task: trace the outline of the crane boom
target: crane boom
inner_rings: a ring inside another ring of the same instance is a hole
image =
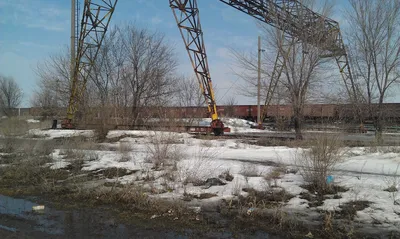
[[[322,49],[325,53],[320,57],[334,57],[338,66],[348,94],[354,97],[351,101],[358,102],[358,92],[355,86],[351,72],[348,58],[338,22],[317,13],[303,5],[300,1],[296,0],[218,0],[261,21],[281,30],[287,34],[298,39],[300,41]],[[208,110],[211,115],[213,122],[220,122],[216,109],[216,104],[210,76],[209,69],[203,36],[203,32],[201,28],[199,13],[196,0],[169,0],[170,6],[173,11],[177,24],[179,28],[199,83],[207,102]]]
[[[71,90],[67,111],[67,117],[62,123],[62,128],[74,128],[73,120],[78,109],[78,106],[82,101],[84,93],[86,90],[86,84],[91,72],[108,28],[109,23],[114,12],[114,10],[118,0],[85,0],[84,2],[83,15],[81,20],[81,24],[76,57],[74,64],[74,70],[70,81],[71,85],[70,92]]]
[[[334,57],[336,61],[348,94],[350,96],[351,103],[355,104],[360,101],[358,100],[359,93],[353,78],[351,71],[348,57],[338,22],[324,16],[313,11],[305,6],[299,0],[218,0],[259,20],[279,29],[291,36],[295,37],[301,41],[319,48],[325,51],[323,57]]]
[[[201,28],[199,12],[197,4],[197,0],[169,0],[170,6],[174,15],[190,59],[201,89],[202,93],[204,96],[207,104],[208,112],[212,120],[211,127],[215,135],[219,135],[223,133],[224,126],[218,115],[215,97],[211,79],[207,57],[202,28]]]

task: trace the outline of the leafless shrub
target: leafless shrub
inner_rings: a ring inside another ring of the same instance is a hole
[[[2,151],[6,153],[14,153],[12,152],[16,151],[18,144],[17,139],[10,137],[6,137],[8,138],[4,138],[2,147]]]
[[[102,124],[99,125],[99,126],[94,129],[94,133],[95,137],[99,142],[103,142],[107,137],[108,134],[110,130],[110,127],[106,125]]]
[[[97,161],[101,158],[100,157],[98,153],[94,151],[89,151],[91,152],[87,152],[86,155],[86,160],[91,161]]]
[[[201,146],[204,147],[208,148],[212,147],[212,142],[209,140],[204,140],[201,142]]]
[[[93,139],[81,136],[75,136],[77,137],[64,138],[62,144],[61,149],[82,150],[98,150],[100,147],[100,145],[96,144]]]
[[[28,130],[28,124],[26,121],[20,120],[16,118],[9,118],[1,120],[0,125],[0,132],[4,137],[2,141],[3,142],[2,149],[5,152],[10,153],[15,151],[19,147],[16,137],[22,136],[26,134]]]
[[[368,153],[400,153],[400,147],[396,146],[382,146],[380,142],[376,140],[375,140],[369,144],[368,147],[365,147],[365,152]]]
[[[45,155],[45,156],[49,155],[53,152],[56,147],[55,142],[51,140],[47,141],[43,140],[38,140],[34,146],[33,151],[34,154],[37,155]]]
[[[179,178],[184,184],[191,183],[199,185],[203,182],[209,178],[213,177],[216,169],[218,169],[219,165],[212,164],[218,152],[212,148],[199,147],[195,152],[191,155],[190,160],[185,161],[181,161],[178,165],[178,172]]]
[[[264,178],[266,181],[269,187],[278,187],[278,181],[281,177],[281,172],[279,168],[275,168],[269,172]]]
[[[131,153],[133,149],[133,145],[132,145],[127,142],[120,142],[118,148],[121,155],[120,162],[126,162],[132,160]]]
[[[390,197],[392,200],[394,205],[396,205],[396,203],[398,200],[398,195],[400,188],[400,176],[399,171],[400,167],[400,163],[399,163],[396,168],[396,169],[392,174],[392,175],[385,177],[385,179],[384,180],[387,186],[387,188],[383,190],[389,192]]]
[[[13,164],[6,167],[0,167],[0,180],[2,184],[7,185],[14,188],[23,187],[25,191],[28,186],[33,186],[44,191],[48,191],[53,189],[56,181],[60,180],[64,180],[68,177],[67,173],[60,170],[53,170],[45,166],[53,160],[49,157],[33,157],[30,155],[21,155],[19,159],[15,160]]]
[[[86,148],[85,145],[85,139],[84,139],[80,137],[76,137],[74,138],[70,138],[64,139],[61,150],[60,149],[60,154],[65,155],[67,159],[71,161],[71,164],[74,164],[75,167],[75,163],[78,165],[82,165],[85,158],[85,150],[84,152],[82,148]]]
[[[230,169],[227,169],[219,175],[219,178],[221,178],[227,181],[232,181],[234,178],[234,176],[230,173]]]
[[[343,161],[343,156],[345,153],[342,147],[343,143],[337,135],[332,135],[325,134],[317,136],[314,144],[308,149],[302,151],[296,155],[295,162],[301,174],[306,182],[313,187],[316,192],[322,193],[326,192],[330,186],[327,182],[327,177],[332,171],[337,164]]]
[[[173,170],[167,170],[165,174],[163,174],[161,178],[162,178],[162,182],[161,184],[166,192],[170,192],[174,191],[175,187],[176,176],[176,172]]]
[[[1,127],[0,126],[1,133],[2,135],[11,137],[12,136],[22,136],[26,134],[28,130],[29,129],[28,124],[25,120],[21,120],[13,117],[12,118],[2,119],[0,123]]]
[[[232,195],[237,196],[239,196],[241,193],[243,186],[240,180],[238,179],[240,178],[236,178],[233,182],[232,193]]]
[[[258,169],[256,164],[248,163],[243,163],[241,168],[240,173],[241,174],[246,177],[259,177],[261,175]]]
[[[263,191],[259,191],[253,188],[245,188],[242,190],[246,192],[249,194],[245,197],[241,197],[239,198],[241,202],[245,207],[262,208],[267,208],[271,206],[272,205],[276,206],[288,201],[292,198],[294,197],[294,196],[287,192],[286,191],[286,190],[282,188],[276,189],[268,188],[267,190]]]
[[[146,146],[147,157],[146,161],[153,164],[153,166],[157,169],[166,165],[172,165],[176,162],[180,160],[184,155],[182,151],[178,146],[174,144],[175,135],[171,133],[156,132],[151,139],[151,143]]]

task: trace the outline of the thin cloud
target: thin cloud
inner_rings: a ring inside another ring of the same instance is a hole
[[[28,41],[21,41],[20,40],[19,45],[27,47],[37,48],[48,49],[58,48],[55,46],[42,44]]]
[[[162,19],[156,16],[154,17],[152,17],[151,20],[152,24],[156,25],[161,23],[162,21]]]
[[[69,9],[63,6],[61,6],[59,2],[58,5],[37,0],[16,0],[12,1],[5,1],[0,3],[2,8],[8,10],[3,13],[2,18],[1,24],[5,24],[18,25],[30,28],[39,28],[44,30],[53,31],[63,31],[68,29],[68,24],[64,24],[69,20]]]

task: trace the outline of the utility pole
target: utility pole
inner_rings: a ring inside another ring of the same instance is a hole
[[[261,111],[260,100],[261,82],[261,51],[262,53],[261,44],[261,36],[258,36],[258,75],[257,92],[257,122],[260,127],[261,125]]]
[[[72,79],[74,76],[75,58],[76,53],[75,48],[75,38],[76,40],[75,32],[76,10],[76,0],[71,0],[71,30],[70,49],[71,50],[70,55],[71,59],[70,60],[70,78],[72,83]]]

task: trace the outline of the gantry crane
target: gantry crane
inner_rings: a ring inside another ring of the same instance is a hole
[[[333,57],[336,61],[349,95],[357,97],[358,93],[353,81],[348,58],[338,22],[321,15],[306,7],[299,0],[218,0],[228,5],[276,28],[304,43],[312,45],[325,51],[324,57]],[[62,124],[62,128],[74,128],[73,120],[86,88],[86,84],[94,64],[118,0],[98,0],[98,4],[91,0],[85,0],[78,44],[78,49],[75,60],[73,73],[71,77],[71,92],[67,112],[67,118]],[[218,116],[217,107],[211,79],[197,2],[197,0],[168,0],[174,15],[198,81],[202,92],[206,100],[208,112],[212,120],[211,127],[215,135],[223,134],[224,125]],[[278,66],[275,70],[279,77],[281,70]],[[358,99],[352,99],[355,103]]]
[[[75,122],[73,122],[76,113],[83,99],[86,88],[87,81],[91,73],[101,46],[108,28],[109,23],[114,12],[114,10],[118,0],[84,0],[83,14],[81,20],[79,37],[77,47],[77,52],[75,58],[73,53],[71,56],[73,69],[71,70],[70,83],[71,83],[70,90],[70,96],[67,109],[67,118],[61,123],[62,128],[70,129],[75,127]]]
[[[322,57],[333,57],[336,61],[347,91],[350,96],[357,97],[358,93],[353,81],[348,58],[338,22],[317,13],[306,7],[299,0],[218,0],[236,9],[261,21],[281,30],[288,35],[296,38],[301,42],[312,45],[321,49],[325,52]],[[207,103],[208,109],[212,119],[211,127],[212,127],[215,135],[223,134],[223,122],[219,119],[211,79],[200,20],[197,0],[169,0],[170,6],[173,12],[191,61],[202,91]],[[277,77],[282,73],[278,66],[274,71],[273,75]],[[351,99],[352,101],[357,102],[357,99]]]

